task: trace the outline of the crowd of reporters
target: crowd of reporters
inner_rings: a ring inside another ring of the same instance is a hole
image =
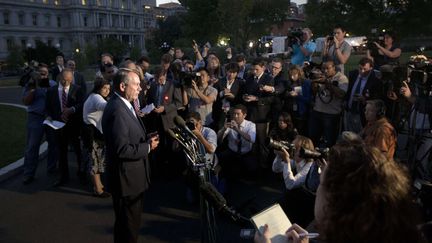
[[[293,55],[290,62],[277,58],[269,60],[257,57],[249,64],[243,54],[233,55],[230,50],[222,62],[206,45],[201,50],[197,43],[193,43],[194,58],[189,58],[179,47],[162,56],[160,66],[149,73],[150,60],[146,57],[135,60],[125,59],[118,67],[138,70],[142,92],[132,105],[151,136],[158,136],[161,142],[157,150],[152,153],[152,170],[163,177],[161,170],[173,170],[180,160],[187,164],[186,158],[179,157],[179,143],[166,132],[176,127],[174,121],[176,115],[185,118],[192,132],[204,146],[207,160],[213,164],[212,173],[219,183],[216,188],[226,195],[232,192],[229,184],[239,178],[255,180],[270,172],[281,173],[287,191],[281,204],[292,221],[300,223],[287,231],[288,235],[297,240],[299,234],[315,218],[324,240],[331,242],[361,242],[370,241],[406,242],[417,239],[414,214],[410,215],[409,178],[395,158],[397,134],[393,121],[386,117],[388,108],[398,99],[414,100],[409,86],[406,82],[399,90],[385,90],[374,69],[385,65],[394,64],[400,55],[400,48],[393,45],[394,36],[386,34],[384,46],[376,43],[377,50],[360,59],[358,69],[345,76],[344,65],[351,55],[351,47],[344,39],[345,29],[337,25],[334,29],[334,36],[327,38],[322,56],[321,68],[311,68],[310,63],[316,47],[311,40],[312,32],[307,28],[303,29],[303,34],[292,47]],[[101,175],[104,171],[104,140],[100,121],[107,101],[112,94],[110,88],[117,69],[109,52],[101,55],[100,68],[95,75],[93,90],[88,94],[81,74],[75,70],[75,60],[68,60],[65,67],[63,57],[59,56],[51,72],[52,78],[48,78],[49,67],[42,63],[24,86],[23,101],[29,107],[27,146],[25,156],[24,184],[33,182],[38,162],[38,147],[45,132],[49,146],[48,161],[48,173],[60,172],[56,186],[68,184],[69,174],[67,158],[68,145],[72,144],[76,153],[80,180],[85,181],[86,175],[91,174],[95,197],[110,197],[105,191]],[[67,124],[58,130],[42,125],[44,119],[61,121]],[[351,131],[350,137],[338,143],[343,131]],[[314,152],[316,148],[323,148],[318,155],[307,155],[307,151]],[[257,236],[256,241],[266,241],[265,236]],[[146,110],[149,105],[155,108]],[[387,230],[382,230],[385,223]]]

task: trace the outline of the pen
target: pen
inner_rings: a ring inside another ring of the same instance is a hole
[[[298,234],[300,238],[306,237],[310,239],[316,238],[320,235],[317,233],[302,233]]]

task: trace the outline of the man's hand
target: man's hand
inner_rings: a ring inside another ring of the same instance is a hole
[[[164,106],[159,106],[153,110],[155,111],[153,112],[159,113],[157,114],[164,112]]]
[[[393,101],[397,100],[398,98],[398,97],[396,93],[397,92],[395,92],[391,90],[390,89],[387,93],[387,98]]]
[[[199,89],[195,81],[193,79],[192,82],[192,86],[193,90],[197,91]]]
[[[259,89],[265,92],[272,93],[274,89],[274,88],[273,86],[265,85],[263,86]]]
[[[407,99],[411,97],[412,95],[411,91],[406,81],[403,81],[403,85],[400,89],[400,94],[402,94],[406,99],[407,97]]]
[[[243,95],[243,100],[246,102],[251,102],[259,100],[257,99],[259,98],[253,95],[245,95],[244,97]]]

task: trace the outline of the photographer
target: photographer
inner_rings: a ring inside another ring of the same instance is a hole
[[[273,172],[278,173],[282,172],[285,184],[286,189],[289,190],[303,186],[305,182],[307,175],[312,164],[313,160],[309,159],[304,159],[300,157],[300,149],[303,148],[310,150],[314,150],[314,146],[312,142],[309,138],[299,135],[297,135],[293,142],[295,150],[293,159],[290,159],[290,155],[284,147],[280,150],[275,150],[276,156],[273,162],[272,168]]]
[[[291,65],[296,65],[303,66],[304,62],[310,62],[312,57],[312,55],[316,48],[316,45],[311,39],[313,35],[311,30],[308,28],[303,28],[302,31],[303,35],[299,38],[298,37],[294,37],[296,40],[296,44],[295,42],[292,46]]]
[[[333,36],[327,36],[322,54],[323,62],[329,61],[333,61],[336,66],[336,70],[344,74],[344,65],[348,60],[350,56],[352,49],[348,42],[346,42],[344,38],[346,34],[346,30],[340,26],[336,26],[333,30]]]
[[[391,72],[393,66],[399,65],[399,59],[401,55],[401,50],[398,44],[394,44],[395,39],[395,35],[390,32],[386,32],[384,36],[384,43],[379,43],[375,41],[373,43],[372,48],[368,48],[366,53],[367,57],[373,60],[375,64],[374,68],[377,70],[381,70],[384,65],[388,65]]]
[[[315,93],[315,104],[309,120],[309,136],[316,145],[320,146],[320,140],[323,136],[325,147],[330,147],[334,145],[338,136],[340,120],[342,112],[343,99],[348,88],[348,78],[342,73],[337,71],[334,62],[330,61],[324,62],[322,67],[325,77],[324,83],[314,83],[315,87],[314,89]]]
[[[27,106],[27,122],[26,126],[27,130],[27,138],[24,159],[24,175],[23,184],[28,184],[33,181],[39,160],[39,147],[42,141],[44,134],[44,127],[43,122],[45,119],[46,114],[45,105],[47,89],[56,85],[55,81],[48,78],[49,73],[47,64],[40,63],[37,72],[33,72],[25,87],[24,88],[22,98],[23,103]],[[55,172],[56,166],[56,151],[54,148],[54,144],[53,137],[47,137],[49,146],[48,149],[48,157],[47,168],[49,174]]]
[[[199,113],[202,119],[205,126],[209,126],[213,121],[212,114],[212,110],[213,104],[216,100],[218,91],[213,87],[208,85],[209,79],[209,75],[208,71],[204,68],[199,68],[196,74],[195,78],[192,82],[191,87],[185,87],[183,90],[183,105],[188,105],[189,111],[194,111]]]

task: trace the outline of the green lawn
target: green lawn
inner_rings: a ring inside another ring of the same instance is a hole
[[[26,139],[26,126],[27,112],[23,109],[15,107],[0,105],[0,143],[1,147],[0,152],[0,168],[13,162],[24,156],[24,152]]]

